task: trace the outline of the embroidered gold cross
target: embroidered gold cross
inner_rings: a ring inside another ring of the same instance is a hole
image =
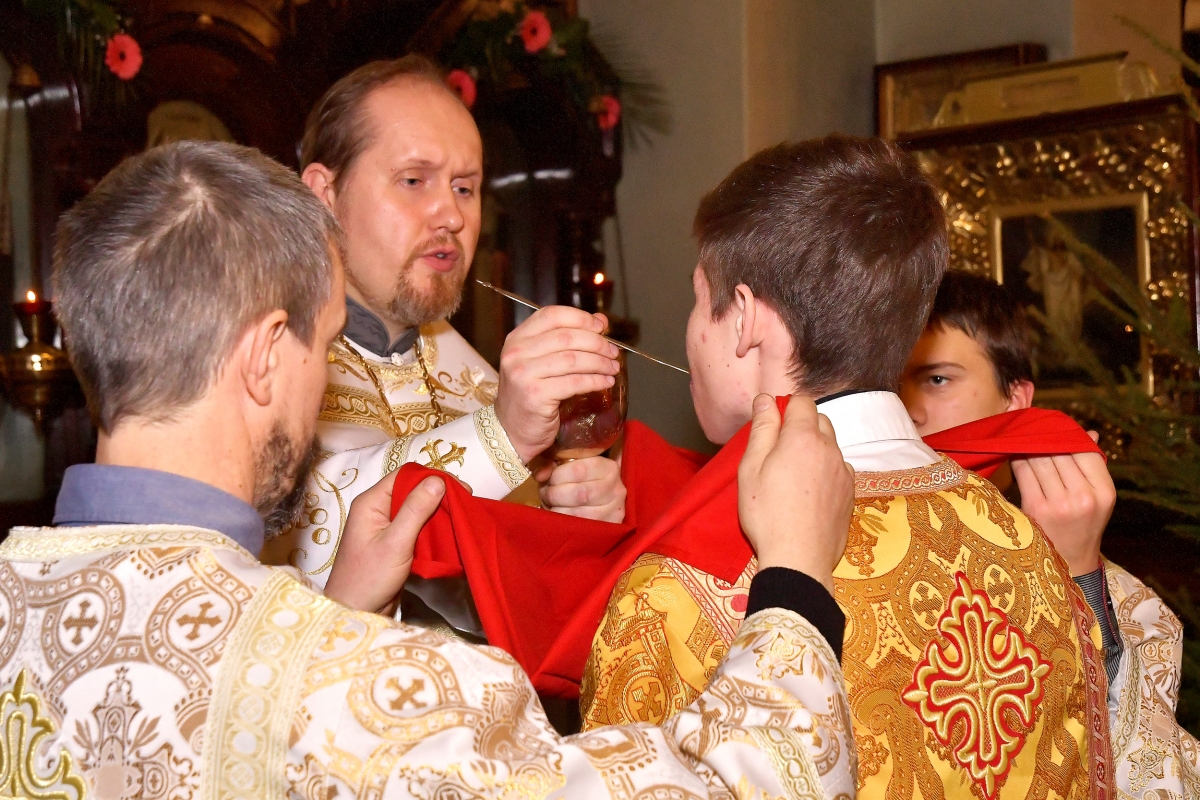
[[[998,567],[993,567],[988,576],[994,582],[992,586],[987,588],[988,594],[994,599],[1003,607],[1007,607],[1009,604],[1008,596],[1014,593],[1015,588],[1012,582],[1006,579],[1002,571]]]
[[[212,603],[207,601],[200,605],[199,614],[183,616],[177,618],[176,623],[182,626],[192,625],[192,630],[184,637],[191,641],[199,638],[199,630],[202,625],[213,626],[221,622],[221,618],[217,617],[208,617],[207,613],[212,607]]]
[[[338,619],[335,623],[334,627],[328,630],[324,640],[320,647],[322,652],[332,652],[336,647],[339,640],[351,641],[356,638],[356,634],[348,625],[346,621]]]
[[[90,629],[96,627],[98,621],[95,616],[88,616],[87,612],[90,606],[90,601],[85,599],[81,603],[78,612],[78,616],[74,618],[67,617],[63,623],[63,627],[69,630],[74,629],[74,635],[72,639],[72,644],[77,645],[82,644],[82,629]]]
[[[429,456],[429,462],[424,466],[445,472],[451,464],[457,463],[460,467],[464,465],[465,448],[453,442],[449,442],[449,450],[444,453],[438,453],[438,446],[444,443],[440,438],[429,441],[421,448],[421,452]]]
[[[420,678],[414,678],[407,687],[402,687],[397,678],[389,678],[385,687],[397,691],[397,697],[390,701],[391,710],[402,710],[407,704],[411,703],[415,709],[423,708],[427,704],[415,699],[416,695],[424,689],[424,680]]]
[[[632,699],[639,704],[638,718],[642,721],[658,720],[665,707],[660,699],[659,685],[653,684],[640,686],[632,691]]]
[[[944,607],[944,599],[937,594],[930,595],[930,588],[927,584],[921,583],[916,588],[917,601],[912,603],[912,608],[915,614],[923,616],[926,624],[932,626],[936,623],[937,617]]]

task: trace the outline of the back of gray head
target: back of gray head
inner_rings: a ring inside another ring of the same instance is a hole
[[[313,343],[317,316],[332,294],[333,254],[341,245],[341,232],[331,214],[293,172],[254,149],[229,143],[185,141],[158,147],[123,162],[58,222],[54,255],[53,296],[71,358],[100,429],[110,431],[128,416],[163,422],[204,394],[246,329],[275,309],[287,311],[290,331],[305,344]]]

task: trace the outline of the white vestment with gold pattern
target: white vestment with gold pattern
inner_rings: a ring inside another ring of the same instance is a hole
[[[647,725],[601,729],[563,739],[549,725],[528,678],[507,654],[370,614],[352,611],[316,593],[288,570],[264,566],[232,540],[215,531],[183,526],[111,525],[82,528],[15,529],[0,550],[0,796],[67,800],[83,798],[270,798],[483,798],[851,798],[855,767],[842,674],[832,651],[810,623],[792,612],[770,608],[747,618],[708,690],[688,709],[660,728]]]
[[[308,479],[304,516],[299,525],[267,541],[262,555],[264,563],[295,566],[321,588],[326,582],[352,500],[390,472],[409,461],[447,471],[469,486],[475,496],[502,499],[530,476],[497,420],[493,407],[498,385],[497,372],[445,321],[420,327],[420,344],[403,355],[385,360],[342,336],[329,351],[329,381],[317,431],[324,457],[317,463]],[[430,386],[442,413],[442,425],[430,399]]]
[[[1181,675],[1183,628],[1179,620],[1154,591],[1118,565],[1105,562],[1106,577],[1125,651],[1134,657],[1122,658],[1121,675],[1114,684],[1119,690],[1115,705],[1110,695],[1110,728],[1115,769],[1114,774],[1119,800],[1182,800],[1200,797],[1200,743],[1178,724],[1175,718]]]

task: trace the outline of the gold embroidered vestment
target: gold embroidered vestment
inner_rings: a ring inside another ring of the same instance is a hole
[[[856,506],[845,555],[835,572],[836,598],[847,618],[842,660],[852,712],[860,798],[1087,798],[1109,772],[1104,677],[1098,654],[1098,630],[1064,564],[1038,529],[984,480],[946,460],[921,469],[856,475]],[[584,677],[581,704],[585,727],[634,721],[657,722],[687,706],[707,686],[744,614],[749,583],[758,568],[753,560],[733,585],[673,560],[650,554],[639,559],[618,583],[595,639]]]
[[[550,727],[527,677],[507,654],[335,604],[283,570],[264,566],[231,540],[214,531],[184,526],[112,526],[13,530],[0,551],[0,795],[55,800],[138,798],[166,800],[384,798],[613,798],[848,797],[853,790],[853,755],[841,672],[828,645],[807,621],[787,611],[765,610],[743,624],[709,690],[663,727],[607,728],[563,739]]]
[[[530,476],[495,415],[494,405],[498,384],[497,372],[445,321],[421,326],[418,346],[402,356],[384,359],[342,336],[332,344],[328,356],[328,381],[317,431],[322,454],[307,480],[303,517],[297,525],[267,541],[261,556],[266,563],[295,566],[322,588],[327,580],[351,503],[361,493],[409,460],[450,473],[468,485],[477,496],[500,500]]]

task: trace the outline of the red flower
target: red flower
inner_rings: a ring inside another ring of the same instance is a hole
[[[107,45],[105,57],[105,62],[108,68],[121,79],[126,81],[130,80],[138,74],[143,62],[142,54],[138,43],[129,35],[122,33],[117,33],[111,37]]]
[[[619,101],[614,97],[610,95],[604,95],[599,98],[599,108],[596,112],[598,126],[603,131],[608,131],[614,129],[620,120],[621,114],[621,106]]]
[[[550,42],[552,35],[552,30],[549,20],[542,11],[529,11],[519,26],[519,32],[528,53],[536,53],[545,48]]]
[[[446,77],[446,83],[460,98],[465,106],[469,109],[473,107],[477,96],[477,84],[470,74],[461,69],[454,69]]]

